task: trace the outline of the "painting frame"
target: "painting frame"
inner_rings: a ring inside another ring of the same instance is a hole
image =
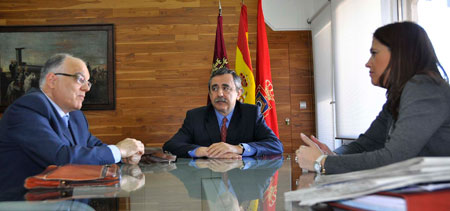
[[[45,25],[23,26],[0,26],[0,40],[7,49],[0,48],[0,112],[4,112],[9,105],[16,99],[25,93],[30,87],[38,88],[38,80],[36,85],[36,81],[28,82],[35,79],[46,60],[52,55],[58,53],[67,53],[79,58],[83,59],[86,63],[91,76],[90,82],[94,83],[90,91],[86,93],[86,98],[83,103],[82,110],[115,110],[116,98],[115,75],[114,24],[86,24],[82,25]],[[28,59],[40,65],[31,64],[23,61],[22,59],[27,52],[35,52],[28,56]],[[15,61],[11,55],[11,48],[15,47]],[[14,46],[18,43],[27,43],[23,46]],[[95,65],[91,68],[90,62]],[[17,93],[12,92],[16,89]],[[93,52],[87,49],[93,49]],[[27,78],[33,78],[28,81]]]

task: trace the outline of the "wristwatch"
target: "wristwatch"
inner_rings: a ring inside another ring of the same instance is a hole
[[[242,148],[242,152],[241,155],[243,155],[243,154],[245,150],[245,149],[242,143],[238,145],[238,146]]]
[[[323,159],[327,157],[327,155],[322,155],[318,157],[315,161],[314,166],[314,170],[315,170],[317,174],[325,174],[325,170],[324,165],[323,167],[321,163]]]

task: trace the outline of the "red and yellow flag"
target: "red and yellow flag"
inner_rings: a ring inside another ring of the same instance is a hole
[[[279,138],[276,109],[270,66],[270,60],[268,44],[266,33],[263,11],[262,10],[261,0],[258,0],[257,23],[257,49],[256,68],[257,72],[256,77],[256,102],[261,108],[261,112],[264,116],[267,124]]]
[[[237,74],[241,77],[241,83],[244,90],[239,100],[242,102],[250,104],[255,104],[255,83],[253,74],[251,61],[248,43],[248,32],[247,11],[247,7],[242,3],[240,18],[238,36],[236,52],[236,57],[235,70]]]

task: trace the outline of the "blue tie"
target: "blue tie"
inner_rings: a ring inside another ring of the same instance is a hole
[[[76,144],[75,139],[73,135],[72,131],[69,125],[69,120],[70,116],[68,115],[66,115],[61,118],[63,119],[67,129],[66,137],[73,143],[71,144]]]
[[[68,127],[69,115],[66,115],[62,117],[66,126],[67,127]]]

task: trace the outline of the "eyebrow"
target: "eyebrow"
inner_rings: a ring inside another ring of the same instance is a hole
[[[219,87],[219,84],[213,84],[212,83],[211,88],[214,88]],[[232,87],[228,84],[224,83],[220,85],[222,85],[222,87]]]
[[[80,72],[75,72],[74,75],[79,75],[83,77],[85,79],[86,79],[86,75],[85,77],[84,74]]]

